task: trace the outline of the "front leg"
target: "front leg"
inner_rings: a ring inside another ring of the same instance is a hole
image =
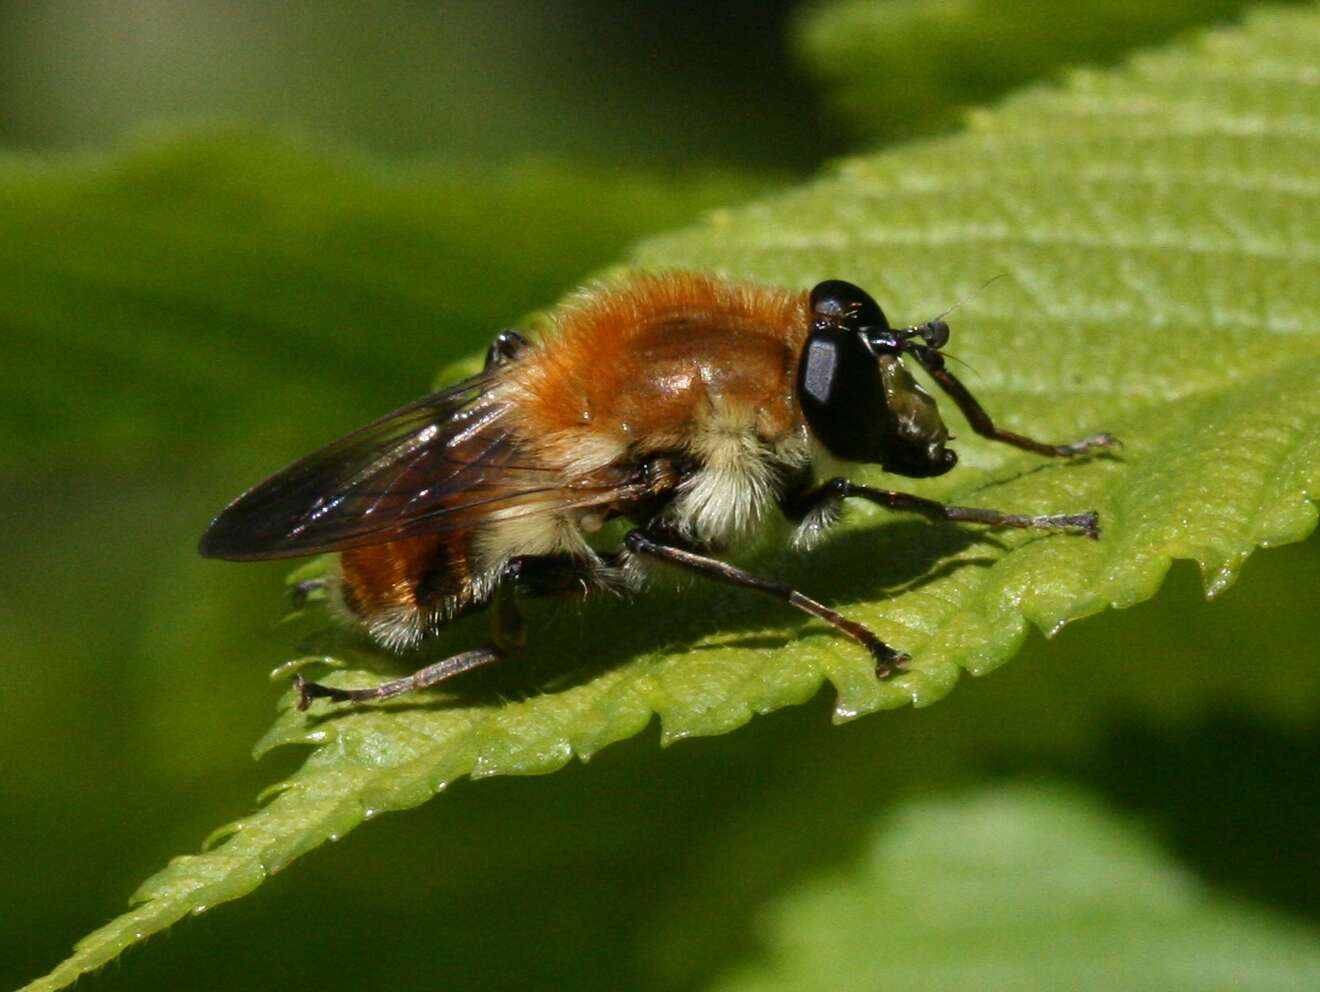
[[[1096,448],[1121,448],[1121,442],[1111,433],[1099,433],[1067,444],[1051,444],[997,427],[988,413],[959,379],[946,368],[943,355],[935,348],[926,346],[909,346],[909,349],[932,377],[955,402],[978,435],[1028,451],[1047,456],[1069,458],[1086,453]]]
[[[893,510],[915,512],[932,520],[976,523],[992,527],[1075,531],[1097,540],[1100,535],[1098,516],[1094,511],[1077,514],[1035,515],[1010,514],[997,510],[949,505],[904,492],[877,489],[854,483],[843,477],[836,477],[816,488],[788,494],[780,505],[788,519],[800,522],[804,529],[821,530],[838,518],[841,501],[846,498],[861,498]]]
[[[866,648],[874,658],[877,677],[886,677],[908,660],[909,656],[888,646],[875,634],[863,625],[846,618],[832,609],[808,597],[784,583],[760,577],[724,562],[695,552],[681,546],[676,538],[666,535],[663,539],[655,538],[638,528],[625,536],[625,547],[634,554],[655,558],[715,580],[772,596],[828,623]]]

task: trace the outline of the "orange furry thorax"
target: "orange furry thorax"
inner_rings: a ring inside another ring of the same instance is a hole
[[[553,439],[590,433],[596,445],[636,451],[680,445],[698,417],[714,403],[756,408],[769,434],[783,434],[798,420],[793,388],[797,357],[808,329],[805,293],[728,282],[706,274],[637,275],[618,285],[590,290],[570,300],[557,314],[542,346],[510,372],[525,398],[520,410],[527,437]]]

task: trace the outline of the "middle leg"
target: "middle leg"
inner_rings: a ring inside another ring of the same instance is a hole
[[[866,648],[874,658],[877,676],[886,677],[908,660],[909,656],[888,646],[875,634],[863,625],[851,620],[786,584],[758,576],[719,560],[702,555],[683,547],[674,539],[657,540],[638,528],[625,536],[625,547],[635,554],[649,556],[735,586],[770,595],[828,623]]]

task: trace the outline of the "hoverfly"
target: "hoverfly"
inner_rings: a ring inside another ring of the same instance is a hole
[[[326,582],[334,607],[387,649],[406,652],[458,616],[493,605],[492,641],[371,689],[343,690],[297,678],[301,708],[317,697],[358,703],[425,688],[508,655],[525,642],[516,595],[638,589],[649,561],[776,597],[828,623],[869,650],[881,678],[908,659],[862,625],[787,585],[728,564],[714,555],[743,540],[775,511],[796,524],[795,545],[808,546],[837,520],[846,499],[860,499],[933,519],[1099,535],[1097,514],[1024,515],[944,504],[916,495],[854,483],[844,476],[821,479],[813,468],[824,454],[913,478],[942,475],[957,464],[937,405],[903,363],[912,358],[953,400],[979,435],[1041,455],[1068,458],[1119,443],[1105,432],[1065,444],[1048,444],[999,428],[943,361],[949,326],[941,319],[894,329],[872,297],[848,281],[823,281],[808,293],[735,283],[705,273],[645,274],[583,291],[556,312],[551,330],[538,345],[507,329],[495,338],[481,373],[402,408],[298,461],[239,497],[213,521],[199,545],[202,555],[237,561],[339,552],[338,568]],[[599,548],[592,536],[618,517],[630,526],[619,547]]]

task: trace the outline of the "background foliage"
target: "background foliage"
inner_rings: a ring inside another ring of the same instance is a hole
[[[0,920],[0,978],[16,985],[59,960],[71,940],[117,913],[137,880],[232,816],[300,757],[278,751],[254,769],[246,750],[266,726],[273,692],[261,676],[294,639],[271,629],[284,568],[228,569],[192,560],[191,545],[220,493],[424,387],[438,367],[623,253],[630,241],[763,191],[826,152],[837,139],[808,112],[782,156],[749,135],[738,150],[691,136],[682,173],[610,168],[620,146],[651,162],[645,123],[573,117],[576,138],[535,136],[518,155],[567,149],[577,161],[520,163],[508,149],[525,128],[516,115],[505,138],[447,160],[388,162],[324,141],[218,126],[139,138],[108,153],[12,153],[0,174],[4,357],[12,385],[0,402],[0,505],[13,563],[0,582],[7,683],[0,737],[9,755],[0,843],[14,865]],[[1304,940],[1278,914],[1315,920],[1316,773],[1314,592],[1320,572],[1314,541],[1253,558],[1236,589],[1207,607],[1191,568],[1178,567],[1156,601],[1070,629],[1046,647],[1037,637],[1007,670],[925,712],[902,711],[832,730],[826,697],[753,723],[736,734],[657,751],[649,733],[545,779],[459,783],[443,801],[381,823],[271,881],[257,893],[88,981],[99,986],[181,981],[198,988],[313,980],[326,987],[396,984],[700,987],[733,967],[775,967],[756,935],[762,905],[792,906],[800,879],[820,876],[808,893],[863,887],[870,839],[914,793],[950,792],[954,819],[982,808],[957,790],[1025,775],[1063,778],[1092,793],[1095,824],[1060,829],[1122,833],[1105,809],[1122,808],[1162,840],[1157,854],[1283,942]],[[769,76],[809,107],[759,18],[763,33],[743,76],[706,80],[682,100],[711,114],[753,101],[755,78]],[[839,7],[796,20],[816,66],[868,63],[839,49]],[[1154,36],[1137,20],[1067,52],[1072,60],[1111,60]],[[929,66],[984,29],[985,13],[968,4],[925,49]],[[918,36],[936,4],[881,7]],[[984,82],[936,100],[945,109],[993,96],[1003,85]],[[1170,8],[1158,31],[1196,22],[1192,6]],[[1048,35],[1016,32],[1022,51],[1051,52]],[[249,106],[201,104],[196,109],[262,117]],[[1028,64],[1035,78],[1058,64],[1042,54]],[[588,31],[574,52],[609,49]],[[810,893],[798,912],[830,917]],[[664,50],[696,54],[678,34]],[[858,117],[858,134],[884,133]]]

